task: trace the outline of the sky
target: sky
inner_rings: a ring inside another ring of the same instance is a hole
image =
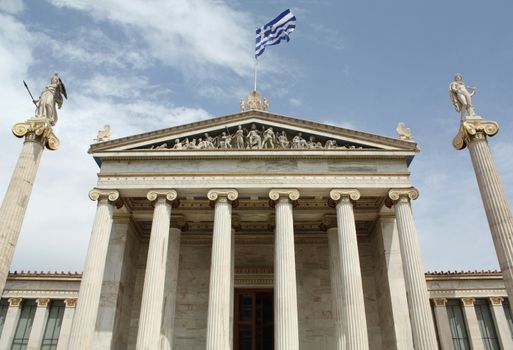
[[[450,144],[459,127],[459,116],[449,100],[448,87],[456,72],[461,72],[467,85],[478,87],[473,102],[477,114],[500,123],[500,133],[489,141],[509,202],[513,203],[513,11],[513,2],[497,0],[485,2],[472,0],[433,1],[297,1],[169,0],[165,1],[121,0],[0,0],[0,197],[4,195],[23,142],[12,135],[11,126],[32,116],[35,109],[21,81],[26,81],[37,97],[55,70],[59,72],[69,92],[54,130],[62,142],[59,150],[44,152],[18,243],[11,270],[49,270],[82,271],[96,206],[86,195],[96,182],[97,166],[87,151],[100,128],[109,123],[113,129],[112,139],[238,112],[239,102],[253,87],[254,30],[288,8],[297,16],[297,26],[289,42],[268,48],[259,59],[258,89],[270,100],[270,112],[346,127],[371,133],[394,137],[397,123],[403,121],[410,128],[421,150],[411,165],[412,182],[422,195],[412,204],[426,270],[478,270],[499,268],[468,151],[455,151]]]

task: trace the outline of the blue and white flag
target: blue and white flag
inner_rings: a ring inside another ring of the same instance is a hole
[[[255,59],[264,52],[266,46],[279,44],[282,39],[289,41],[289,34],[295,29],[296,17],[287,9],[282,13],[270,22],[256,30],[256,38]]]

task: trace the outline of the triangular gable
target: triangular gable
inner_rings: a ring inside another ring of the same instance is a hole
[[[267,112],[254,110],[211,119],[127,137],[99,143],[91,145],[89,153],[98,153],[122,151],[155,150],[155,151],[166,150],[170,151],[195,150],[223,151],[228,148],[234,150],[262,149],[267,150],[300,149],[318,150],[333,149],[366,149],[389,150],[418,151],[417,146],[415,142],[386,137],[325,124],[273,114]]]

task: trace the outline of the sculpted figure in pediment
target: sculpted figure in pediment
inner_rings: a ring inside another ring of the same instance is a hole
[[[282,131],[281,134],[279,134],[278,138],[279,146],[284,149],[289,148],[290,144],[290,143],[287,136],[285,131]]]
[[[231,145],[232,140],[232,136],[228,133],[226,132],[222,132],[222,133],[218,138],[217,145],[218,143],[218,148],[225,149],[232,148],[232,143]]]
[[[183,146],[179,139],[177,139],[176,138],[175,143],[173,147],[173,149],[182,149]]]
[[[276,138],[272,127],[267,128],[263,133],[262,148],[275,148],[275,142]]]
[[[298,133],[292,140],[292,144],[291,148],[300,149],[308,148],[308,145],[306,141],[302,136],[302,133]]]
[[[255,149],[261,149],[262,147],[262,139],[258,130],[255,124],[253,124],[247,136],[247,140],[248,148]]]
[[[328,149],[333,149],[338,148],[337,143],[337,141],[335,140],[327,140],[325,144],[325,148]]]
[[[244,147],[244,130],[243,130],[241,125],[239,125],[237,131],[236,131],[234,136],[235,138],[235,145],[237,149],[243,149]]]

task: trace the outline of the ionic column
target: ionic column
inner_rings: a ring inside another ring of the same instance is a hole
[[[491,308],[493,316],[497,330],[498,335],[500,344],[502,349],[513,349],[513,341],[512,336],[504,310],[502,303],[503,299],[502,297],[491,297],[490,300]]]
[[[147,197],[151,201],[155,201],[154,211],[149,244],[142,297],[136,348],[138,350],[153,350],[161,348],[161,330],[163,314],[164,295],[169,239],[171,211],[171,202],[177,198],[177,192],[174,190],[153,190],[148,192]]]
[[[13,134],[18,137],[25,137],[24,143],[0,208],[0,294],[2,296],[13,256],[35,180],[42,154],[45,147],[51,150],[56,150],[60,144],[53,132],[52,128],[47,119],[30,119],[23,123],[15,124],[12,129]]]
[[[322,228],[326,229],[328,240],[330,259],[330,271],[332,310],[332,317],[334,325],[334,330],[336,350],[346,350],[346,338],[344,326],[342,318],[344,301],[343,299],[341,275],[341,265],[339,251],[339,244],[337,224],[336,216],[330,215],[325,215],[322,220]]]
[[[275,350],[282,350],[299,349],[298,318],[296,280],[295,251],[294,247],[293,206],[292,201],[299,200],[299,192],[294,189],[272,189],[269,193],[269,197],[273,202],[276,210],[275,241],[274,276],[274,328]]]
[[[391,189],[388,194],[387,205],[394,207],[399,237],[406,289],[415,350],[431,350],[437,348],[437,343],[436,336],[425,278],[419,243],[412,211],[411,209],[410,200],[418,198],[418,191],[414,188],[409,188],[405,189]]]
[[[232,230],[232,202],[236,200],[238,196],[238,192],[233,189],[213,189],[208,192],[207,196],[215,205],[214,222],[212,244],[211,269],[210,276],[206,350],[230,349],[231,340],[230,339],[230,313],[232,309],[230,305],[231,294],[230,289],[232,286]]]
[[[234,286],[235,264],[235,232],[240,230],[241,226],[240,225],[240,218],[236,215],[232,215],[232,233],[231,231],[232,238],[231,261],[231,275],[230,279],[231,283],[230,290],[230,322],[229,326],[230,332],[230,345],[229,349],[233,349],[233,341],[234,319],[234,290],[235,284]]]
[[[177,217],[173,216],[171,222],[171,227],[169,233],[168,252],[166,272],[166,277],[164,299],[164,310],[161,333],[162,335],[162,350],[170,350],[174,348],[175,322],[176,307],[177,287],[179,266],[180,246],[182,230],[186,227],[185,219],[182,217]]]
[[[114,205],[119,198],[119,192],[115,190],[108,190],[95,188],[89,192],[90,199],[98,201],[97,209],[94,221],[79,292],[78,302],[71,330],[69,348],[76,350],[87,350],[91,349],[91,344],[94,334],[100,298],[103,277],[109,241],[112,228]]]
[[[467,118],[462,120],[458,134],[453,141],[453,145],[456,149],[460,150],[468,147],[489,225],[496,252],[503,275],[504,281],[509,299],[513,301],[513,239],[513,216],[510,208],[491,153],[488,145],[487,136],[493,137],[499,132],[499,127],[497,123],[493,121],[484,120],[478,117],[473,119]]]
[[[447,300],[446,298],[434,298],[434,313],[437,325],[439,341],[440,341],[441,350],[454,350],[451,331],[449,321],[447,310],[446,306]]]
[[[0,339],[0,349],[10,349],[12,344],[13,338],[15,333],[21,310],[22,298],[8,298],[9,306],[5,319]]]
[[[37,306],[33,321],[28,343],[27,350],[38,350],[41,348],[41,344],[44,334],[46,323],[48,316],[48,307],[50,303],[50,299],[46,298],[38,298],[36,300]]]
[[[71,331],[72,323],[75,312],[76,305],[77,299],[71,298],[64,300],[65,308],[58,341],[57,346],[57,350],[67,350],[68,348],[69,339]]]
[[[339,255],[341,290],[341,295],[337,296],[342,298],[341,318],[346,338],[346,349],[368,349],[369,347],[363,290],[355,222],[353,207],[353,201],[360,199],[360,194],[358,190],[352,189],[335,189],[330,192],[330,198],[336,202],[338,247]]]
[[[483,350],[485,349],[481,334],[476,312],[474,306],[475,298],[462,298],[463,307],[464,315],[467,327],[468,334],[471,347],[474,350]]]

